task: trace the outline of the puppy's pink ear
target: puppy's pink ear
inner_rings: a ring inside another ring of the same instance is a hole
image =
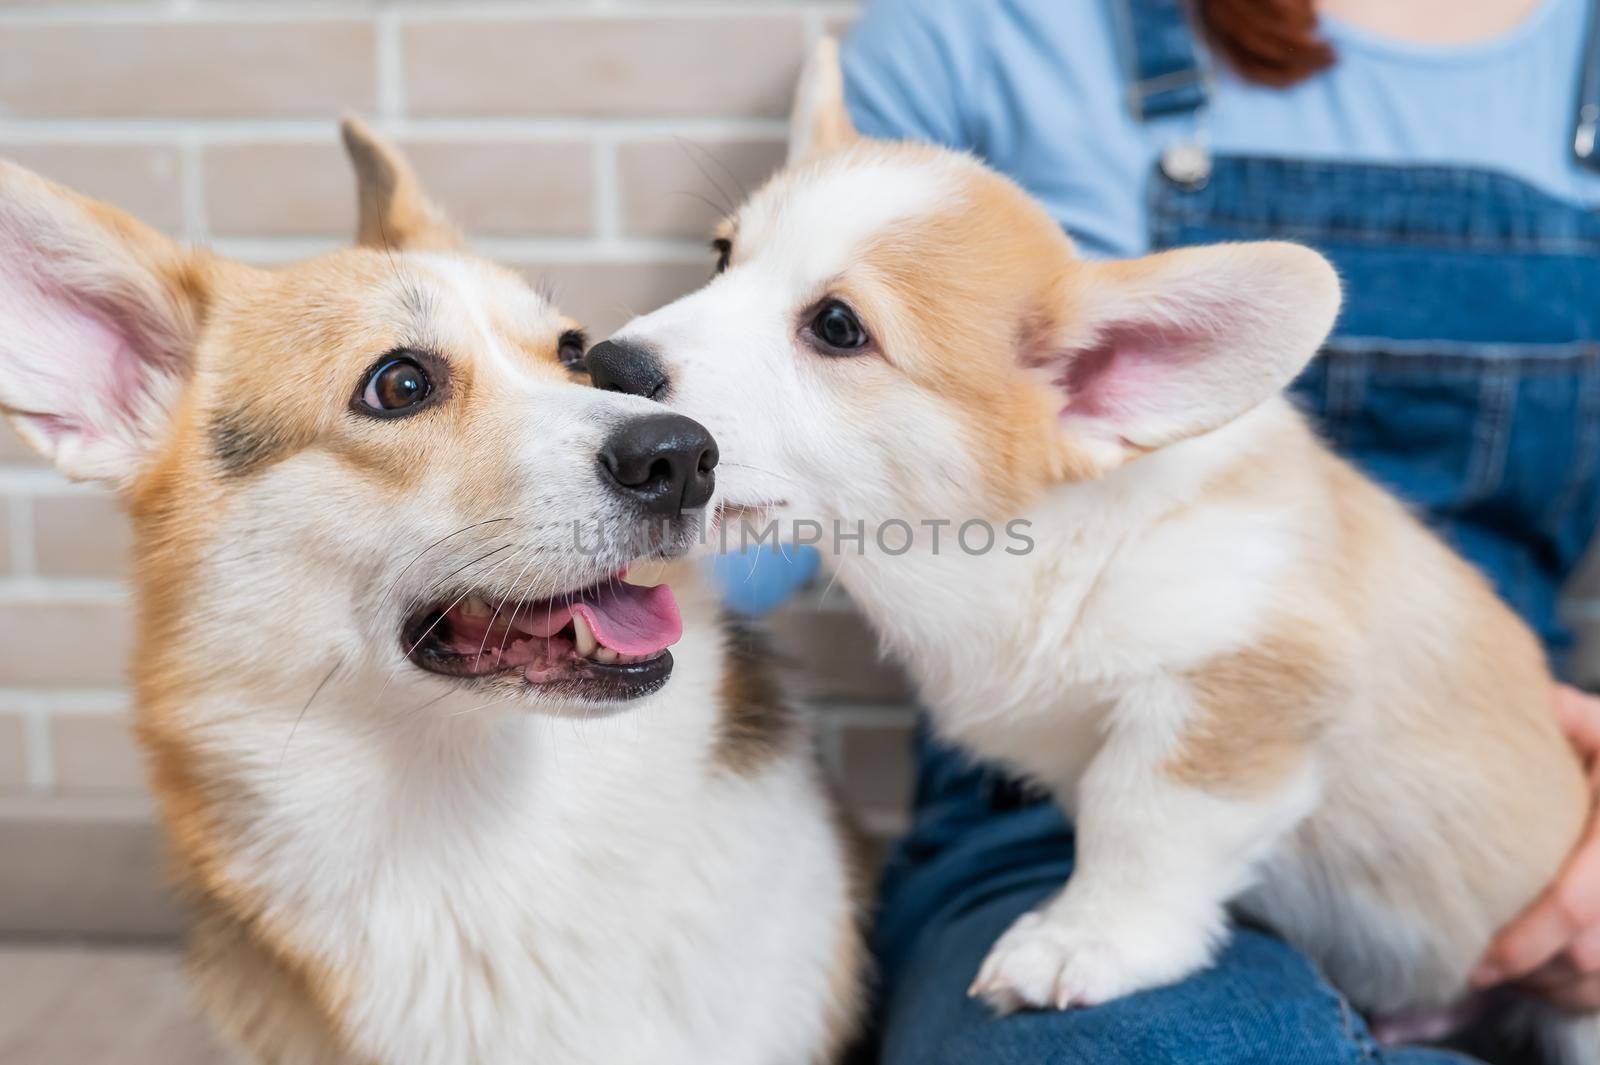
[[[191,253],[125,214],[72,193],[14,165],[0,162],[0,407],[25,439],[72,478],[101,480],[123,487],[133,479],[168,428],[171,407],[188,374],[206,294],[206,273]]]
[[[791,116],[788,160],[790,164],[842,148],[858,139],[858,134],[849,116],[844,99],[844,83],[837,42],[831,38],[824,38],[815,45],[798,82]]]
[[[1060,394],[1062,424],[1105,470],[1144,452],[1213,430],[1243,415],[1283,389],[1312,357],[1331,328],[1340,304],[1340,284],[1330,264],[1311,249],[1288,243],[1252,243],[1182,249],[1124,262],[1074,263],[1063,281],[1058,322],[1048,342],[1032,344],[1023,359],[1047,371]]]

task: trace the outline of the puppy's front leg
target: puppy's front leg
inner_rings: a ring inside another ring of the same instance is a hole
[[[1303,745],[1269,752],[1276,765],[1269,784],[1259,778],[1230,788],[1228,764],[1193,765],[1193,730],[1199,708],[1184,681],[1165,679],[1147,684],[1119,701],[1108,739],[1076,786],[1077,864],[1068,885],[1050,901],[1018,919],[991,950],[970,990],[1002,1013],[1025,1008],[1087,1006],[1178,980],[1206,965],[1225,929],[1225,904],[1249,885],[1256,862],[1310,809],[1315,788]],[[1245,768],[1260,769],[1265,751],[1251,749],[1252,737],[1234,737],[1206,752],[1227,761],[1231,751]]]

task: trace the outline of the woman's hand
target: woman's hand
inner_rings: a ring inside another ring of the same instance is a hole
[[[1586,833],[1553,884],[1533,904],[1497,935],[1472,977],[1473,987],[1482,988],[1513,981],[1565,1009],[1576,1011],[1600,1010],[1600,817],[1591,817]],[[1562,727],[1583,758],[1592,784],[1600,791],[1600,698],[1563,685],[1557,688],[1554,705]]]

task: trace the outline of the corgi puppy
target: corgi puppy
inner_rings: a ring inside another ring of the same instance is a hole
[[[703,428],[652,403],[587,387],[578,327],[511,273],[469,256],[394,151],[353,120],[343,130],[361,182],[360,247],[269,272],[176,245],[133,219],[9,165],[0,165],[0,402],[24,437],[70,476],[112,484],[128,503],[136,534],[136,719],[173,849],[178,885],[196,912],[188,966],[206,1014],[248,1061],[287,1065],[810,1064],[830,1060],[854,1024],[861,956],[844,846],[801,723],[783,699],[760,644],[719,622],[716,602],[687,569],[658,570],[698,537],[694,512],[711,492],[717,448]]]
[[[720,274],[703,289],[634,322],[591,352],[591,373],[608,388],[637,382],[715,432],[725,459],[716,491],[724,509],[763,508],[832,528],[842,548],[836,575],[911,673],[942,735],[1049,788],[1077,822],[1077,871],[1061,892],[1002,935],[972,986],[999,1010],[1090,1005],[1185,977],[1213,958],[1230,903],[1280,929],[1362,1007],[1392,1015],[1454,1002],[1493,933],[1549,884],[1583,828],[1591,801],[1578,760],[1558,730],[1542,648],[1478,574],[1376,487],[1326,449],[1281,394],[1332,328],[1341,294],[1331,266],[1309,249],[1280,242],[1183,249],[1128,262],[1085,262],[1049,215],[1011,182],[956,151],[858,138],[845,112],[835,50],[825,44],[800,85],[791,164],[722,224],[714,241]],[[1588,1057],[1600,1062],[1600,1025],[1583,1019]],[[906,526],[921,522],[945,530],[907,545]]]

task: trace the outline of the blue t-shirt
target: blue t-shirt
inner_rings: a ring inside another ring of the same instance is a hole
[[[860,130],[875,137],[924,140],[971,151],[1039,197],[1089,256],[1128,257],[1148,249],[1144,189],[1151,167],[1164,146],[1201,135],[1215,152],[1374,162],[1440,164],[1503,170],[1567,201],[1600,205],[1600,176],[1579,166],[1572,153],[1575,104],[1589,0],[1545,0],[1517,27],[1496,39],[1463,47],[1431,47],[1389,40],[1325,17],[1321,30],[1339,55],[1333,68],[1287,90],[1253,85],[1218,66],[1210,106],[1201,114],[1138,122],[1127,107],[1127,77],[1118,43],[1118,0],[872,0],[844,49],[848,103]]]

